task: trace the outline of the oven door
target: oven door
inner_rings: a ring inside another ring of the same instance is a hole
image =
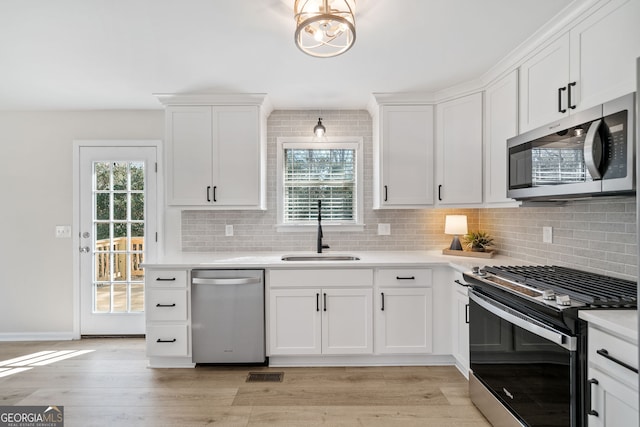
[[[470,290],[470,361],[472,374],[514,417],[527,426],[579,426],[578,418],[582,408],[577,401],[580,374],[577,356],[577,338],[561,333],[474,290]],[[473,402],[487,415],[480,402]]]

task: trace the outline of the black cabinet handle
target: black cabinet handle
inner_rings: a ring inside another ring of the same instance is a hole
[[[462,282],[457,279],[453,281],[459,285],[466,287],[471,287],[471,285],[467,284]]]
[[[619,365],[635,373],[639,373],[638,369],[614,357],[610,355],[606,349],[599,349],[596,353]]]
[[[217,202],[217,198],[216,194],[217,186],[213,186],[213,202]]]
[[[207,186],[206,193],[207,202],[211,202],[210,195],[211,186]]]
[[[469,324],[469,304],[466,304],[465,307],[465,323],[468,324]]]
[[[175,303],[169,304],[162,304],[158,303],[157,302],[156,307],[175,307],[176,305]]]
[[[325,311],[326,313],[327,309],[327,295],[325,292],[323,295],[323,302],[324,304],[323,311]]]
[[[442,187],[442,185],[438,185],[438,200],[441,201],[442,201],[441,193]]]
[[[598,385],[599,383],[597,379],[593,378],[588,380],[589,388],[589,397],[588,395],[589,406],[587,412],[587,414],[593,416],[598,417],[599,413],[591,408],[592,397],[592,386],[594,385]]]
[[[563,113],[564,113],[568,110],[565,109],[562,109],[562,92],[563,92],[568,88],[564,87],[560,87],[562,88],[558,88],[558,112]]]
[[[385,304],[384,293],[381,293],[381,311],[384,311],[385,307],[384,309]]]
[[[320,294],[318,293],[316,293],[316,311],[318,312],[320,311],[319,302],[319,298]]]
[[[175,276],[174,278],[163,278],[160,277],[156,278],[156,281],[174,281],[176,280]]]
[[[568,84],[568,105],[570,109],[576,109],[576,105],[572,105],[572,87],[576,86],[576,82],[572,82]]]
[[[159,343],[173,343],[177,341],[177,339],[165,340],[159,338],[156,342]]]
[[[388,186],[386,185],[384,185],[384,200],[385,202],[388,201]]]
[[[396,276],[396,280],[415,280],[415,276],[410,276],[404,277],[400,276]]]

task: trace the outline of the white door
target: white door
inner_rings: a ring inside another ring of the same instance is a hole
[[[270,355],[279,355],[321,354],[321,320],[321,303],[320,299],[321,291],[317,289],[276,289],[270,291]]]
[[[79,226],[80,258],[79,262],[80,330],[81,335],[107,335],[144,334],[144,272],[140,265],[147,257],[154,260],[156,252],[156,147],[142,146],[79,146]]]
[[[373,354],[373,342],[372,289],[360,288],[352,289],[323,289],[322,300],[322,354]]]

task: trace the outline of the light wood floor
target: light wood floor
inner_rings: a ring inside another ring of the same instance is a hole
[[[200,426],[209,425],[232,426],[366,426],[489,427],[488,423],[469,400],[466,379],[453,367],[290,368],[220,367],[198,367],[194,369],[150,369],[146,367],[143,339],[86,339],[77,341],[52,342],[0,343],[0,361],[6,360],[44,350],[96,350],[89,353],[0,378],[0,405],[64,405],[65,427],[112,426]],[[280,383],[246,383],[248,371],[284,371],[284,380]]]

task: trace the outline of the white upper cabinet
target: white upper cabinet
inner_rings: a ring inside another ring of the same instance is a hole
[[[584,20],[571,30],[570,35],[571,54],[570,59],[570,81],[578,83],[574,98],[578,109],[583,109],[606,102],[636,90],[635,59],[640,56],[640,0],[612,0],[595,13]]]
[[[486,88],[484,102],[485,119],[484,156],[484,187],[485,205],[511,205],[515,206],[517,202],[507,197],[507,175],[508,171],[507,164],[507,139],[517,135],[518,127],[518,88],[517,69]]]
[[[640,54],[640,27],[637,23],[640,16],[640,0],[613,0],[609,2],[600,2],[605,5],[590,15],[529,58],[520,66],[520,132],[524,132],[541,126],[573,113],[613,99],[635,90],[635,60]]]
[[[382,105],[372,114],[374,119],[374,209],[394,208],[392,209],[433,207],[433,105]]]
[[[166,149],[167,169],[166,178],[167,200],[168,205],[231,209],[265,209],[266,143],[264,130],[266,118],[260,105],[180,105],[168,105],[166,112]]]
[[[483,120],[482,92],[473,94],[442,103],[437,106],[437,120],[436,124],[437,132],[436,144],[437,160],[437,192],[438,198],[436,203],[440,206],[480,205],[483,201],[483,148],[482,144]]]

